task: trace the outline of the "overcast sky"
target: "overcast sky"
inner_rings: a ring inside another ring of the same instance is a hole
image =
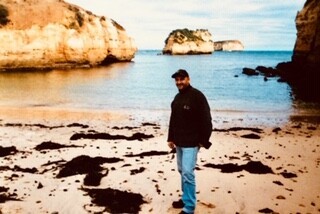
[[[105,16],[114,20],[124,27],[129,35],[134,38],[139,49],[162,49],[164,46],[164,41],[172,30],[187,28],[191,30],[202,29],[208,29],[212,36],[213,41],[236,39],[240,40],[244,45],[246,50],[293,50],[296,37],[295,18],[298,11],[301,10],[306,0],[162,0],[160,1],[150,0],[66,0],[67,2],[75,4],[100,16]]]

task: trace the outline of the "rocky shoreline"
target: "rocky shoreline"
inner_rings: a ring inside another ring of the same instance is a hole
[[[250,76],[262,74],[267,82],[269,77],[277,77],[279,82],[287,82],[291,87],[295,98],[309,102],[320,102],[320,77],[319,73],[320,63],[320,54],[319,50],[320,40],[320,31],[319,27],[320,21],[320,3],[316,0],[307,0],[302,10],[298,12],[296,19],[297,37],[291,61],[287,62],[281,62],[274,68],[267,68],[263,66],[259,66],[255,69],[251,68],[243,68],[243,73]]]
[[[320,76],[317,71],[320,65],[311,66],[294,62],[284,62],[279,64],[274,68],[272,67],[258,66],[255,68],[250,68],[244,67],[242,73],[249,76],[255,76],[260,75],[264,77],[264,81],[268,81],[269,78],[278,78],[277,82],[286,82],[291,86],[294,97],[296,99],[302,100],[308,102],[320,102],[320,94],[319,92],[320,88],[319,84],[320,80]]]

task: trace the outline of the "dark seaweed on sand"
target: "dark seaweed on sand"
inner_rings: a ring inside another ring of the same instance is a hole
[[[17,196],[17,194],[15,193],[12,194],[8,193],[9,188],[4,187],[0,186],[0,203],[3,203],[7,201],[19,201],[21,200],[16,198]],[[1,209],[0,212],[1,214]]]
[[[203,166],[207,167],[221,169],[221,172],[226,173],[230,173],[239,172],[243,170],[253,174],[266,174],[270,173],[273,174],[273,172],[271,168],[270,167],[263,164],[259,161],[251,161],[244,165],[232,164],[233,163],[225,164],[214,164],[208,163]]]
[[[83,129],[88,128],[90,127],[87,125],[77,123],[73,123],[66,126],[70,128],[71,127],[76,127],[85,128]]]
[[[11,194],[7,193],[1,193],[0,196],[0,203],[3,203],[7,201],[21,201],[21,200],[16,198],[17,195],[15,193]]]
[[[144,172],[146,169],[145,167],[139,167],[141,168],[137,169],[130,170],[130,175],[133,175]]]
[[[267,208],[263,208],[265,209],[261,209],[260,208],[259,213],[277,213],[272,210],[273,209]]]
[[[89,173],[85,176],[84,181],[84,185],[89,186],[99,186],[102,178],[108,175],[108,171],[105,173],[104,174],[100,172],[94,171]]]
[[[16,154],[18,151],[15,146],[8,147],[4,147],[0,146],[0,157],[4,157],[10,155]]]
[[[280,173],[284,178],[294,178],[298,176],[294,173],[289,172],[285,171]]]
[[[252,131],[258,133],[262,133],[263,131],[262,129],[258,128],[241,127],[240,127],[231,127],[233,128],[225,129],[216,129],[218,128],[213,129],[213,131],[218,132],[222,132],[237,131]]]
[[[148,152],[144,152],[137,154],[130,154],[124,156],[126,157],[139,157],[154,156],[167,155],[170,153],[166,151],[150,151]]]
[[[261,137],[259,135],[252,133],[250,134],[241,135],[242,138],[253,139],[260,139]]]
[[[96,205],[105,208],[104,212],[115,213],[139,213],[141,204],[146,203],[141,194],[127,192],[109,188],[105,189],[89,189],[83,188],[82,190],[88,193],[88,195],[92,198],[91,202]]]
[[[5,187],[4,187],[0,186],[0,193],[5,192],[6,192],[10,189]]]
[[[79,147],[81,146],[71,145],[64,145],[57,143],[49,141],[45,141],[47,142],[43,142],[35,147],[35,150],[39,151],[42,150],[51,150],[63,148]]]
[[[99,140],[97,139],[108,140],[126,140],[130,141],[137,140],[141,141],[144,139],[152,138],[155,136],[151,135],[147,135],[143,133],[135,133],[131,136],[129,137],[122,135],[111,135],[107,133],[75,133],[75,134],[71,136],[70,140],[88,139]]]
[[[112,157],[114,158],[95,157],[93,158],[85,155],[81,155],[73,159],[62,166],[62,168],[59,172],[57,176],[57,178],[66,177],[79,174],[86,174],[98,172],[102,171],[103,169],[100,164],[107,163],[115,163],[121,161],[123,161],[123,159]]]
[[[33,173],[31,174],[38,173],[38,171],[35,167],[31,168],[22,168],[16,165],[12,168],[8,166],[0,166],[0,171],[5,171],[10,170],[16,172]]]

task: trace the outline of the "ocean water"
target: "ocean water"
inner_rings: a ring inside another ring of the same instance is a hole
[[[170,104],[177,91],[174,81],[170,76],[178,69],[183,68],[189,72],[192,86],[199,89],[206,95],[212,111],[219,112],[245,112],[291,114],[297,108],[296,103],[292,96],[290,86],[286,83],[279,83],[276,78],[271,78],[265,82],[263,76],[247,76],[241,73],[244,67],[254,68],[259,65],[274,67],[280,62],[291,61],[292,51],[254,51],[232,52],[216,52],[211,55],[193,55],[177,56],[161,55],[161,50],[143,50],[137,52],[133,62],[117,63],[104,67],[85,69],[62,70],[26,72],[0,72],[0,106],[37,107],[41,106],[63,108],[117,110],[170,110]]]

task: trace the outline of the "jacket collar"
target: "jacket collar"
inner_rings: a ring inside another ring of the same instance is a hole
[[[190,85],[185,88],[181,90],[179,90],[179,93],[183,94],[184,93],[185,93],[190,89],[193,87]]]

